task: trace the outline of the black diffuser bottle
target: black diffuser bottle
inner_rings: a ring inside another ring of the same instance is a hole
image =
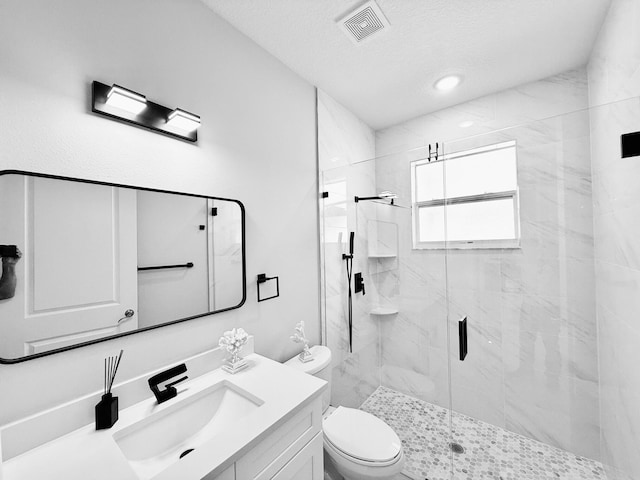
[[[96,430],[111,428],[118,419],[118,397],[114,397],[111,393],[105,393],[102,397],[100,402],[95,407],[95,414]]]
[[[118,398],[112,395],[111,390],[123,352],[122,349],[118,357],[110,357],[105,360],[105,370],[104,393],[99,403],[95,407],[95,414],[96,430],[111,428],[118,419]]]

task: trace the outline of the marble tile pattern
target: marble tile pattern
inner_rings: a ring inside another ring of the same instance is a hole
[[[381,386],[362,404],[361,409],[377,416],[389,424],[400,437],[406,456],[406,462],[403,474],[415,480],[558,480],[608,480],[600,463],[536,441],[465,415],[431,404]],[[464,453],[452,453],[450,445],[453,441],[464,448]]]
[[[376,131],[376,157],[381,157],[398,152],[402,152],[437,142],[445,142],[491,132],[587,108],[588,85],[585,68],[579,68],[537,81],[492,94]],[[469,127],[467,122],[473,122]]]
[[[640,131],[640,31],[637,27],[640,22],[640,3],[636,0],[612,0],[610,9],[595,43],[588,67],[591,116],[593,195],[597,314],[599,333],[600,411],[602,460],[610,480],[627,480],[640,478],[640,377],[637,366],[637,347],[640,343],[640,327],[637,320],[637,313],[640,306],[640,245],[639,241],[640,193],[637,183],[640,173],[639,157],[621,158],[620,147],[620,134]]]
[[[397,223],[399,234],[399,250],[396,270],[371,272],[380,294],[399,306],[399,314],[380,320],[381,385],[446,408],[449,407],[449,380],[454,410],[482,421],[589,458],[600,459],[598,387],[598,356],[595,299],[592,188],[590,156],[590,128],[585,69],[581,69],[465,104],[376,133],[376,152],[393,151],[397,145],[420,146],[419,134],[432,143],[444,140],[445,152],[456,152],[513,139],[517,142],[521,245],[518,249],[461,250],[413,250],[411,209],[377,207],[376,220]],[[410,161],[425,157],[422,148],[379,156],[374,162],[377,189],[398,192],[398,205],[411,205]],[[469,354],[465,362],[458,361],[457,320],[468,316],[469,332]],[[476,133],[491,132],[446,142],[461,135],[458,125],[472,114],[485,119]]]
[[[588,63],[590,106],[598,106],[638,96],[640,95],[640,31],[637,26],[640,19],[640,4],[635,0],[612,0],[608,14],[601,28]]]
[[[317,90],[318,95],[319,161],[320,172],[331,169],[375,158],[375,134],[371,128],[321,90]]]
[[[367,237],[367,222],[371,213],[369,205],[356,205],[353,200],[354,195],[372,195],[375,191],[374,163],[361,161],[374,157],[374,132],[366,125],[323,92],[318,90],[318,125],[320,190],[329,192],[329,198],[320,201],[321,271],[321,294],[323,334],[324,342],[332,350],[332,404],[356,407],[375,390],[380,383],[379,338],[378,327],[369,314],[372,295],[353,294],[353,352],[349,353],[346,266],[341,254],[348,252],[349,232],[356,232],[353,265],[353,272],[362,272],[369,289],[369,262],[366,255],[368,242]]]
[[[637,317],[640,306],[640,250],[639,243],[640,193],[636,180],[640,174],[640,164],[638,157],[620,158],[620,134],[640,130],[640,99],[635,98],[591,109],[592,127],[595,257],[597,312],[599,335],[600,393],[602,458],[611,479],[640,478],[640,377],[637,366],[637,347],[640,343],[640,328]]]

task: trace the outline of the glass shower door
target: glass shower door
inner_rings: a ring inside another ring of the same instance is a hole
[[[370,293],[367,251],[367,213],[354,202],[354,197],[364,191],[373,191],[375,186],[374,161],[367,161],[323,170],[320,177],[320,210],[322,310],[323,343],[332,350],[332,405],[357,408],[378,388],[380,381],[379,338],[377,326],[370,318]],[[364,291],[356,291],[356,275],[364,279]]]
[[[390,425],[401,439],[406,458],[403,472],[413,479],[450,480],[452,470],[450,444],[450,411],[445,254],[445,250],[422,250],[414,248],[411,168],[412,162],[428,155],[428,149],[418,149],[321,171],[320,190],[328,193],[321,201],[321,225],[325,340],[334,353],[332,404],[355,407],[376,415]],[[349,253],[350,232],[355,232],[352,278],[352,313],[353,351],[349,352],[348,335],[348,282],[344,256]],[[355,273],[362,273],[365,291],[355,293]]]
[[[391,307],[388,314],[375,316],[380,334],[381,415],[394,429],[402,440],[406,456],[404,473],[413,479],[449,480],[452,468],[450,449],[450,409],[447,322],[446,279],[446,258],[444,250],[415,249],[413,191],[414,179],[411,166],[429,157],[428,147],[377,157],[375,166],[377,192],[390,192],[396,196],[393,206],[383,201],[375,203],[375,228],[370,229],[370,251],[379,256],[370,260],[373,303]],[[443,180],[441,171],[432,186],[442,191]],[[443,219],[435,220],[440,232],[444,230]]]
[[[581,111],[445,144],[443,168],[445,181],[445,228],[448,320],[450,344],[453,471],[455,479],[592,478],[598,446],[597,356],[594,291],[589,112]]]

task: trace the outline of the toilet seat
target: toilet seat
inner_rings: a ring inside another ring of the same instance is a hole
[[[324,447],[328,454],[335,459],[336,456],[351,464],[367,467],[377,468],[393,466],[403,458],[403,454],[399,453],[397,456],[390,460],[385,462],[377,462],[361,460],[344,452],[339,449],[325,437],[324,440]]]
[[[342,457],[355,463],[367,466],[385,466],[395,464],[401,457],[401,441],[395,432],[383,421],[371,414],[357,409],[338,407],[323,423],[323,428],[325,444]]]

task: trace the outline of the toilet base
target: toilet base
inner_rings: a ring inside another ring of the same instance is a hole
[[[344,480],[344,477],[336,470],[334,464],[330,459],[326,451],[323,451],[324,461],[324,480]]]
[[[326,445],[323,453],[324,457],[324,462],[325,480],[395,480],[402,478],[401,471],[405,461],[404,454],[392,465],[381,467],[369,467],[353,464],[347,461],[344,461],[338,457],[335,460],[327,451]],[[340,465],[335,463],[340,461]]]

